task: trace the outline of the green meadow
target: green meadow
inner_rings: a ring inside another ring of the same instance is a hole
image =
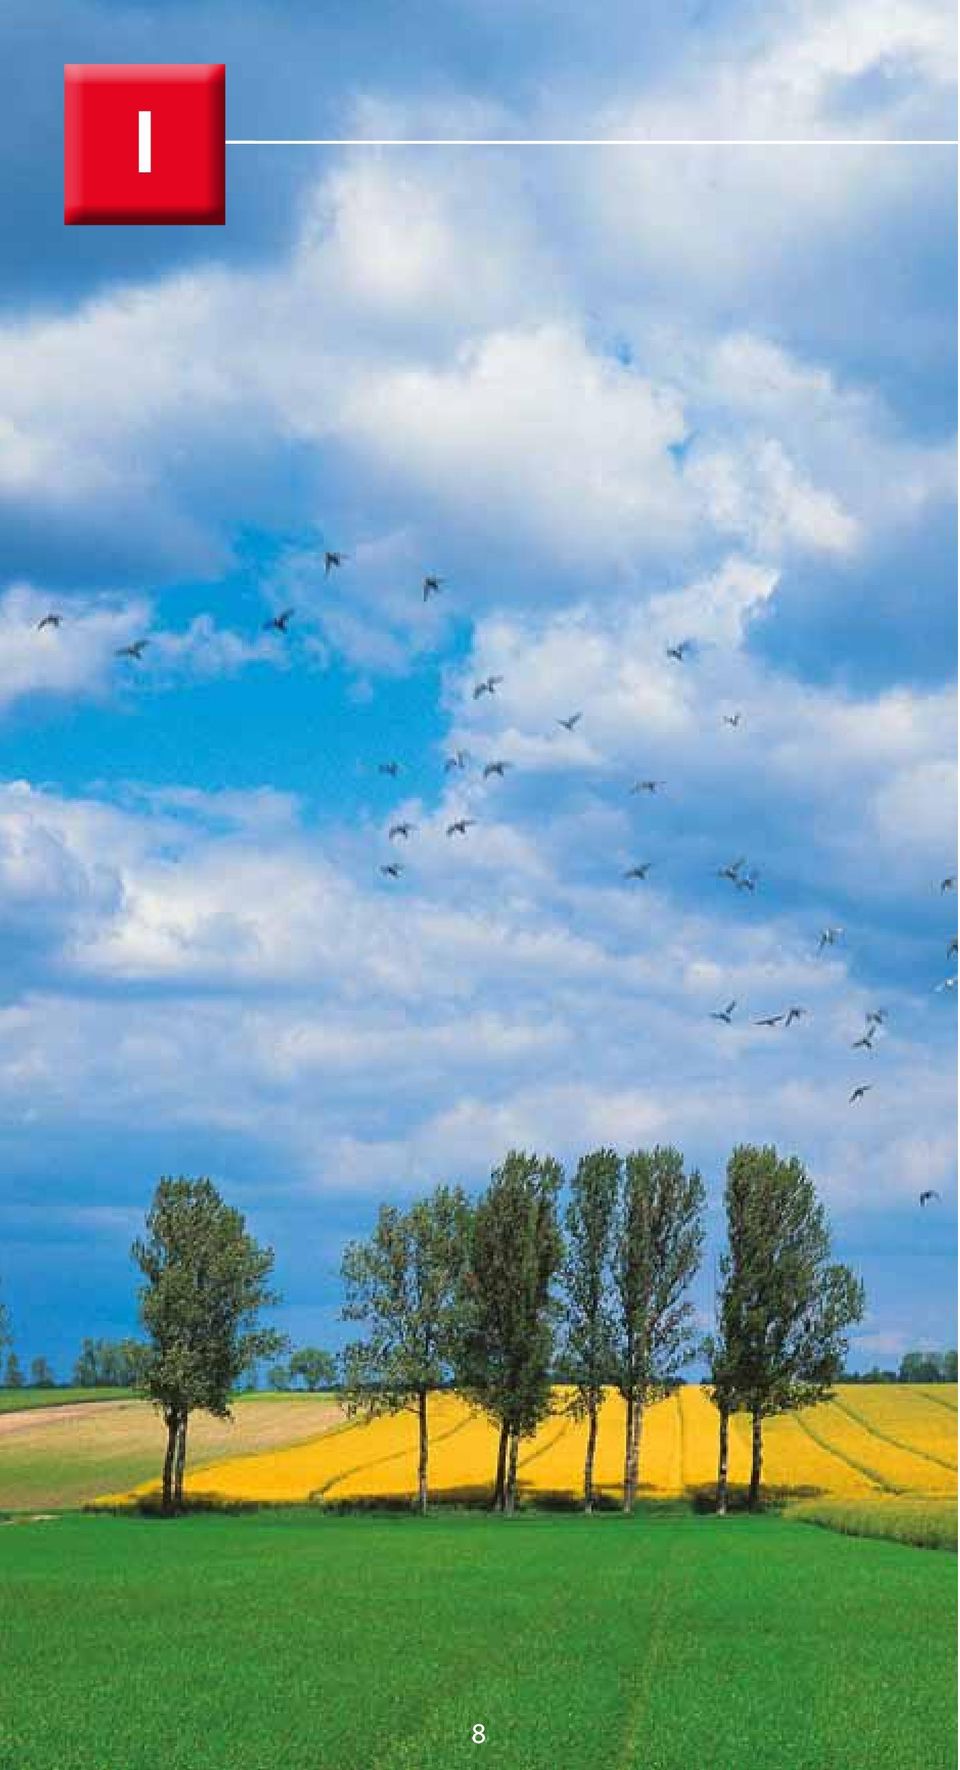
[[[1,1770],[447,1770],[484,1763],[530,1770],[941,1770],[955,1763],[954,1692],[955,1560],[891,1542],[850,1537],[777,1516],[711,1518],[668,1507],[642,1509],[635,1517],[523,1514],[510,1521],[474,1515],[324,1517],[303,1510],[232,1516],[191,1515],[176,1521],[70,1515],[0,1526],[0,1612],[5,1620],[0,1742]]]

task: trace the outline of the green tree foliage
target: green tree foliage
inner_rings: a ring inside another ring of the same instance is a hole
[[[292,1386],[289,1363],[279,1362],[270,1366],[267,1372],[267,1380],[269,1388],[278,1392],[288,1392]]]
[[[419,1442],[417,1501],[420,1512],[427,1511],[429,1462],[429,1395],[452,1380],[460,1332],[460,1303],[468,1240],[469,1206],[461,1189],[442,1186],[404,1212],[393,1206],[382,1206],[373,1235],[368,1240],[351,1242],[345,1249],[341,1267],[346,1294],[342,1318],[364,1325],[364,1338],[348,1345],[344,1355],[349,1410],[370,1416],[407,1409],[417,1415]]]
[[[145,1359],[147,1350],[143,1343],[132,1339],[114,1341],[88,1338],[83,1340],[74,1368],[74,1383],[80,1387],[109,1387],[136,1388],[142,1386]]]
[[[459,1376],[463,1390],[498,1426],[500,1434],[494,1496],[494,1507],[508,1513],[515,1509],[519,1439],[532,1433],[550,1410],[555,1308],[551,1288],[564,1252],[557,1217],[557,1201],[564,1175],[553,1158],[511,1151],[475,1207],[464,1291],[464,1315]]]
[[[11,1348],[7,1355],[4,1369],[3,1386],[13,1389],[18,1389],[24,1387],[24,1375],[16,1351]]]
[[[141,1319],[149,1339],[144,1373],[146,1390],[162,1415],[168,1433],[162,1480],[162,1502],[165,1513],[181,1508],[188,1422],[191,1411],[201,1409],[221,1418],[229,1417],[231,1390],[254,1359],[274,1357],[286,1344],[281,1334],[260,1324],[261,1312],[278,1300],[268,1286],[274,1263],[273,1250],[259,1246],[247,1232],[242,1213],[225,1203],[209,1179],[161,1178],[146,1220],[146,1235],[133,1244],[132,1255],[145,1278],[139,1293]]]
[[[716,1331],[706,1342],[714,1396],[721,1418],[717,1511],[726,1510],[726,1451],[729,1416],[736,1411],[750,1412],[753,1429],[749,1506],[759,1506],[762,1474],[762,1419],[828,1398],[843,1369],[849,1327],[863,1317],[864,1287],[847,1266],[831,1262],[829,1226],[814,1187],[798,1158],[780,1159],[773,1147],[738,1146],[728,1162],[725,1195],[728,1246],[720,1262],[721,1280]]]
[[[49,1362],[44,1356],[37,1356],[31,1361],[30,1372],[30,1386],[37,1388],[51,1388],[55,1386],[55,1377]]]
[[[562,1375],[575,1389],[574,1413],[588,1422],[583,1491],[585,1512],[591,1513],[594,1502],[593,1474],[598,1430],[598,1419],[606,1385],[612,1380],[614,1332],[612,1316],[610,1274],[615,1216],[621,1180],[621,1161],[612,1149],[601,1149],[582,1156],[573,1177],[564,1221],[566,1233],[563,1267],[563,1318]]]
[[[682,1154],[675,1148],[657,1146],[651,1151],[637,1151],[626,1157],[616,1222],[613,1263],[615,1300],[613,1379],[626,1404],[623,1510],[632,1511],[638,1486],[643,1418],[646,1406],[678,1386],[683,1368],[694,1352],[693,1309],[686,1293],[700,1263],[703,1243],[704,1188],[698,1171],[685,1172]]]
[[[11,1317],[5,1301],[0,1296],[0,1356],[11,1346],[13,1337]]]
[[[905,1383],[957,1382],[957,1354],[954,1350],[943,1353],[916,1351],[909,1351],[902,1356],[897,1379]]]
[[[336,1387],[338,1375],[337,1358],[331,1353],[319,1348],[307,1346],[296,1349],[289,1360],[289,1372],[293,1386],[300,1384],[307,1390],[313,1392]]]

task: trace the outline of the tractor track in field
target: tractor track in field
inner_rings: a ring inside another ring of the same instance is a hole
[[[863,1428],[878,1440],[940,1467],[953,1474],[957,1474],[957,1464],[898,1438],[876,1425],[866,1416],[835,1395],[832,1403],[837,1409]]]
[[[326,1498],[336,1486],[352,1477],[411,1454],[416,1446],[407,1446],[358,1463],[332,1477],[325,1483],[310,1492],[310,1501]],[[431,1432],[429,1441],[431,1450],[437,1444],[446,1442],[472,1422],[474,1416],[470,1414],[442,1432]],[[350,1427],[356,1423],[351,1420]]]
[[[839,1449],[822,1436],[804,1419],[797,1413],[794,1417],[798,1426],[819,1447],[847,1467],[862,1475],[883,1491],[898,1496],[910,1491],[891,1482],[874,1469]]]

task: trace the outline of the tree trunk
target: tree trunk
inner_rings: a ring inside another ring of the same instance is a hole
[[[509,1427],[505,1424],[501,1424],[498,1449],[498,1454],[493,1501],[493,1509],[502,1511],[504,1507],[508,1440],[509,1436]]]
[[[589,1410],[589,1420],[584,1472],[584,1509],[587,1514],[592,1513],[594,1501],[593,1475],[598,1428],[598,1407],[595,1399],[591,1399]]]
[[[752,1458],[748,1505],[751,1511],[758,1510],[760,1505],[761,1475],[762,1471],[762,1414],[755,1410],[752,1417]]]
[[[632,1512],[636,1498],[639,1470],[640,1442],[643,1420],[643,1403],[631,1397],[628,1403],[627,1414],[626,1447],[623,1495],[623,1508],[625,1512]]]
[[[729,1431],[729,1413],[726,1407],[721,1407],[720,1412],[716,1504],[716,1514],[723,1516],[727,1513]]]
[[[182,1410],[180,1417],[177,1439],[174,1478],[174,1505],[176,1510],[183,1510],[183,1485],[186,1455],[186,1449],[188,1422],[188,1411]]]
[[[427,1390],[421,1390],[418,1399],[419,1446],[418,1477],[418,1509],[421,1515],[426,1515],[428,1507],[428,1456],[429,1452],[428,1431],[428,1405]]]
[[[504,1509],[506,1513],[511,1515],[515,1512],[516,1498],[516,1487],[519,1438],[518,1432],[514,1431],[510,1437],[509,1452]]]
[[[634,1433],[633,1419],[634,1415],[634,1401],[632,1395],[627,1397],[626,1410],[624,1463],[622,1502],[624,1512],[632,1511],[633,1497],[631,1485],[631,1451]]]
[[[173,1480],[174,1464],[179,1428],[179,1412],[175,1409],[169,1409],[164,1411],[164,1420],[167,1431],[167,1440],[162,1473],[162,1510],[165,1515],[170,1515],[173,1510]]]

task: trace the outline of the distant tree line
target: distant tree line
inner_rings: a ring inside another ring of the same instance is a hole
[[[912,1351],[903,1354],[898,1369],[874,1366],[863,1372],[844,1372],[841,1381],[852,1384],[901,1383],[956,1383],[958,1379],[958,1356],[956,1348],[942,1352]]]

